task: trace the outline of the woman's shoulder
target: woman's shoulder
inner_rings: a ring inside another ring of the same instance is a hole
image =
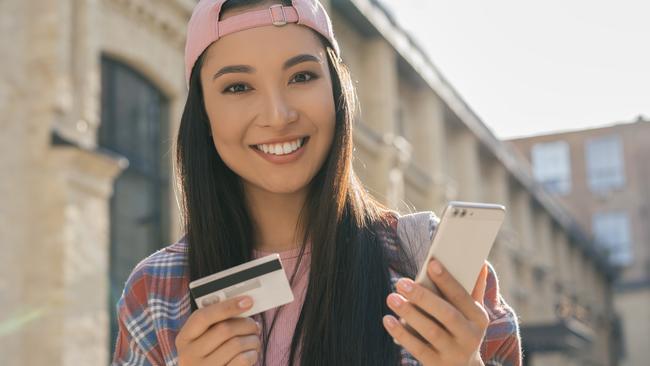
[[[187,245],[183,237],[181,239],[172,244],[158,250],[140,261],[134,268],[130,277],[164,277],[179,278],[185,275],[187,264]]]
[[[172,346],[175,335],[190,313],[190,301],[188,288],[187,247],[186,242],[182,239],[155,252],[137,264],[126,281],[122,295],[117,304],[117,311],[119,330],[113,364],[122,364],[136,357],[146,358],[151,364],[162,364],[173,358],[174,351]]]
[[[402,236],[411,232],[412,231],[420,231],[427,234],[430,238],[432,236],[439,219],[435,213],[431,211],[420,211],[404,214],[394,210],[386,210],[383,214],[383,221],[389,229],[393,231],[395,235]]]
[[[121,301],[133,306],[144,307],[153,302],[176,303],[182,301],[187,293],[188,278],[187,263],[187,245],[183,237],[176,242],[158,250],[142,260],[134,267],[125,284]]]
[[[408,253],[415,258],[419,258],[422,251],[426,251],[439,220],[433,211],[422,211],[405,214],[392,210],[385,210],[383,217],[383,225],[380,225],[377,231],[378,236],[389,254],[399,252]]]

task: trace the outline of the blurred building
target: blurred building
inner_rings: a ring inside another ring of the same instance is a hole
[[[11,50],[0,60],[0,148],[0,230],[2,254],[0,264],[0,365],[98,365],[109,361],[115,329],[114,308],[128,273],[141,258],[180,237],[180,228],[171,169],[172,146],[186,96],[183,68],[184,31],[195,0],[61,0],[46,2],[6,0],[0,2],[0,49]],[[345,62],[349,64],[358,86],[362,112],[355,130],[355,168],[371,192],[389,205],[402,211],[439,210],[451,199],[497,202],[508,206],[509,214],[490,257],[501,278],[502,293],[520,314],[526,362],[533,365],[616,365],[618,357],[617,325],[611,299],[614,270],[558,201],[535,184],[526,164],[509,145],[499,142],[412,40],[375,0],[331,0],[323,2],[329,7]]]
[[[609,263],[621,272],[614,285],[615,305],[622,319],[624,345],[622,365],[645,365],[650,357],[648,342],[650,337],[650,122],[640,117],[636,122],[618,124],[607,127],[516,139],[511,142],[531,160],[535,179],[563,201],[584,229],[591,232],[601,250],[607,254]]]

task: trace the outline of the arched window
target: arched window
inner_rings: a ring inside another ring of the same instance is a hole
[[[167,243],[169,235],[168,213],[169,171],[168,101],[162,93],[146,78],[128,66],[104,55],[101,60],[102,79],[101,100],[101,124],[98,137],[100,146],[128,158],[129,166],[115,181],[114,192],[110,204],[110,288],[109,305],[111,330],[110,339],[112,356],[117,332],[115,307],[130,272],[138,262]]]

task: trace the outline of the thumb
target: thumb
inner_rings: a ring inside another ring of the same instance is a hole
[[[484,299],[487,282],[488,268],[487,263],[484,263],[478,276],[477,281],[474,288],[472,292],[472,298],[476,301],[483,305],[484,305]]]

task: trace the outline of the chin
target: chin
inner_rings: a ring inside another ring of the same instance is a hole
[[[269,175],[264,177],[256,176],[258,177],[252,176],[248,179],[244,178],[245,183],[250,187],[258,190],[262,190],[270,193],[279,194],[291,194],[299,192],[308,186],[310,181],[309,177],[303,176],[292,176],[294,177],[280,176]]]
[[[307,181],[297,181],[289,182],[285,181],[275,183],[267,182],[264,184],[257,186],[267,191],[272,193],[283,194],[292,194],[301,191],[307,187]]]

